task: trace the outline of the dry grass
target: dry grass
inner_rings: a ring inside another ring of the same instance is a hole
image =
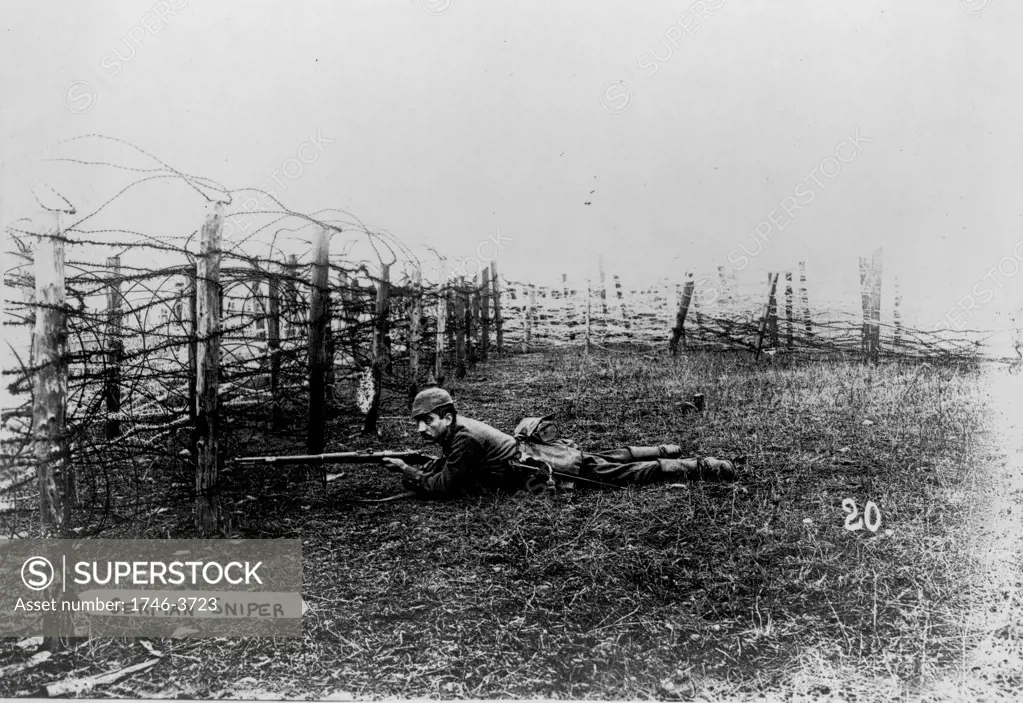
[[[695,454],[749,458],[735,485],[650,486],[618,491],[585,490],[549,496],[488,496],[443,502],[345,503],[350,496],[377,497],[399,490],[393,475],[356,466],[324,492],[315,480],[289,491],[279,477],[254,474],[236,479],[236,496],[255,495],[235,516],[241,535],[254,538],[300,537],[305,540],[305,595],[310,606],[303,639],[295,641],[181,641],[180,651],[130,684],[132,696],[220,697],[241,689],[245,696],[546,698],[827,697],[886,700],[907,694],[959,662],[972,642],[962,620],[972,587],[960,530],[977,461],[982,410],[974,369],[888,363],[876,367],[841,361],[776,360],[756,367],[746,355],[696,354],[676,359],[604,352],[589,357],[569,352],[524,356],[482,367],[454,388],[462,412],[509,430],[519,417],[556,411],[564,435],[593,450],[627,444],[677,442]],[[65,659],[88,674],[145,652],[132,642],[93,643]],[[878,532],[845,530],[845,498],[876,503],[884,520]],[[378,446],[417,446],[396,399]],[[302,450],[293,436],[242,438],[248,452]],[[0,693],[14,694],[57,675],[49,662],[23,681],[0,681]],[[355,433],[358,419],[344,415],[332,427],[335,444],[366,446]],[[679,405],[698,391],[707,395],[707,412],[686,416]],[[178,523],[187,530],[187,505]]]

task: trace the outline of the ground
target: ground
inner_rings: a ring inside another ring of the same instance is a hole
[[[1020,435],[1010,401],[1019,397],[1020,377],[995,368],[774,357],[755,364],[746,354],[689,354],[675,359],[659,354],[566,352],[521,355],[480,366],[452,386],[464,413],[510,430],[521,417],[555,412],[563,434],[592,450],[632,444],[680,443],[688,454],[747,458],[735,484],[658,485],[619,490],[580,490],[552,495],[495,495],[438,502],[404,500],[375,504],[349,502],[399,493],[399,481],[379,468],[349,466],[324,489],[316,476],[231,472],[225,502],[235,533],[248,538],[301,537],[304,547],[305,636],[298,640],[89,640],[15,676],[0,678],[0,695],[27,695],[44,683],[116,669],[162,653],[155,667],[90,692],[89,696],[291,698],[297,697],[644,698],[943,699],[1010,696],[1019,684],[1019,561]],[[330,426],[331,448],[419,448],[398,394],[390,394],[379,440],[361,436],[355,408],[344,407]],[[228,449],[248,453],[300,453],[301,427],[280,433],[237,429]],[[186,500],[146,525],[124,525],[116,536],[188,536],[190,505]],[[5,643],[0,665],[26,660],[33,652]],[[688,414],[683,404],[699,391],[708,399],[704,413]]]
[[[979,635],[979,641],[966,653],[964,669],[935,682],[929,689],[935,693],[976,700],[1015,700],[1023,688],[1023,528],[1023,421],[1017,405],[1023,396],[1023,376],[1009,371],[1000,365],[990,365],[984,381],[990,417],[985,439],[987,449],[973,489],[975,498],[969,518],[968,551],[975,561],[978,592],[968,615],[969,627]]]

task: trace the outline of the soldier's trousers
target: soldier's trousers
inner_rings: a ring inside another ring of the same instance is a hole
[[[663,445],[656,447],[628,447],[600,454],[583,453],[583,463],[579,473],[580,477],[620,485],[650,483],[666,481],[689,481],[694,480],[717,481],[730,481],[735,479],[735,471],[732,462],[711,457],[698,457],[682,458],[682,449],[676,445]]]
[[[600,484],[621,485],[652,483],[666,481],[690,481],[695,480],[728,481],[735,479],[735,468],[732,462],[711,457],[698,457],[682,458],[682,448],[676,445],[663,445],[656,447],[626,447],[608,452],[596,453],[581,452],[573,446],[560,443],[544,443],[522,442],[523,462],[536,462],[531,465],[552,469],[556,473],[547,476],[550,483],[571,481],[576,477],[582,481],[592,481]],[[529,481],[529,490],[539,489],[544,481],[539,473]]]

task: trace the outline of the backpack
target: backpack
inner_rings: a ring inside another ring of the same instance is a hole
[[[519,423],[514,431],[514,438],[518,440],[520,454],[519,463],[533,468],[538,471],[527,484],[527,490],[534,493],[559,487],[570,488],[574,485],[570,477],[580,475],[585,457],[574,441],[560,438],[553,414],[541,417],[526,417]],[[555,480],[554,472],[561,475]]]
[[[553,422],[554,414],[549,414],[542,417],[528,417],[519,422],[512,435],[521,442],[527,442],[532,444],[555,445],[561,445],[578,450],[578,445],[573,441],[560,438],[556,424]]]

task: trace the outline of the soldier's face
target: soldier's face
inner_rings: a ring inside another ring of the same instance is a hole
[[[441,442],[448,431],[452,422],[452,418],[450,414],[445,414],[442,418],[435,413],[431,413],[426,416],[421,416],[418,420],[418,432],[423,439],[436,443]]]

